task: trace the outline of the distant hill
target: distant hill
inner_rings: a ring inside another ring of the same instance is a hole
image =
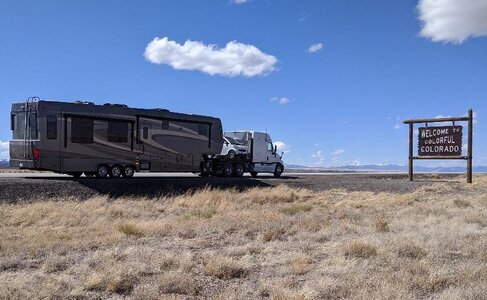
[[[329,172],[352,171],[358,172],[363,171],[376,171],[399,172],[405,172],[409,169],[405,165],[387,164],[379,164],[357,165],[347,165],[332,167],[314,167],[290,164],[285,167],[288,171],[311,172]],[[466,171],[466,167],[429,167],[415,166],[414,170],[418,172],[427,172],[450,173],[460,173]],[[474,172],[478,172],[482,173],[487,172],[487,166],[474,166]]]
[[[9,165],[9,160],[5,159],[1,160],[0,161],[0,167],[10,166]]]

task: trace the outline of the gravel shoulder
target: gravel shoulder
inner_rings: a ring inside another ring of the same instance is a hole
[[[409,182],[405,174],[359,174],[348,174],[328,175],[287,175],[277,179],[272,177],[214,178],[186,177],[138,177],[130,179],[93,179],[85,178],[75,179],[67,177],[38,177],[0,178],[0,201],[9,203],[43,199],[50,200],[57,198],[67,198],[72,197],[84,200],[96,195],[107,195],[113,198],[128,196],[148,197],[150,198],[164,195],[179,194],[207,187],[222,189],[228,189],[232,188],[240,190],[256,187],[266,187],[284,185],[295,188],[303,188],[315,191],[321,191],[335,189],[342,189],[348,191],[370,191],[375,193],[388,192],[401,194],[411,192],[423,186],[436,182],[453,181],[463,181],[458,175],[419,175],[416,182]]]

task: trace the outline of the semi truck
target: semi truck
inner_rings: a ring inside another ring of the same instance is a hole
[[[253,177],[260,173],[271,173],[278,178],[284,170],[282,155],[277,155],[278,150],[267,133],[251,131],[237,131],[225,132],[225,136],[245,146],[247,151],[243,151],[230,155],[221,154],[225,141],[221,120],[213,117],[172,112],[166,109],[158,108],[151,109],[131,108],[126,105],[108,103],[100,105],[85,101],[67,102],[41,100],[34,96],[25,101],[13,103],[11,113],[12,140],[9,142],[11,167],[23,169],[44,170],[70,175],[77,178],[81,176],[101,178],[130,178],[137,172],[191,172],[206,176],[240,177],[248,171]]]

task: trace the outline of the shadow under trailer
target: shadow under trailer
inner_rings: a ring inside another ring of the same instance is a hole
[[[260,173],[271,173],[278,178],[284,170],[284,164],[268,133],[249,131],[223,132],[220,119],[212,117],[171,112],[165,109],[146,109],[130,108],[125,105],[113,104],[96,105],[90,102],[79,101],[72,103],[40,100],[39,98],[30,98],[26,101],[12,104],[11,117],[11,128],[13,135],[10,145],[10,165],[19,169],[45,170],[79,177],[83,174],[88,177],[106,178],[131,177],[137,172],[191,172],[206,176],[240,177],[248,171],[253,177]],[[242,153],[222,154],[222,148],[227,141],[224,136],[236,141],[248,150]]]

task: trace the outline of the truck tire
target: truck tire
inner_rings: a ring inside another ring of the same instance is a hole
[[[258,173],[259,172],[251,171],[250,173],[252,177],[257,177]]]
[[[122,175],[124,178],[130,178],[134,176],[135,171],[134,167],[129,165],[130,166],[126,166],[123,170]]]
[[[244,168],[243,164],[240,163],[236,163],[234,167],[234,176],[237,177],[242,177],[244,173]]]
[[[121,166],[117,165],[111,166],[109,174],[111,178],[118,178],[122,175],[123,171]]]
[[[99,178],[107,178],[107,177],[109,173],[109,168],[108,166],[103,164],[104,165],[99,165],[96,172],[96,177]]]
[[[274,172],[274,177],[278,178],[279,177],[280,177],[283,171],[283,166],[281,164],[277,164]]]
[[[227,163],[223,165],[222,176],[225,177],[230,177],[232,176],[234,172],[234,168],[232,163]]]
[[[227,159],[234,159],[236,156],[236,152],[233,150],[229,150],[231,151],[228,151],[227,155]]]

